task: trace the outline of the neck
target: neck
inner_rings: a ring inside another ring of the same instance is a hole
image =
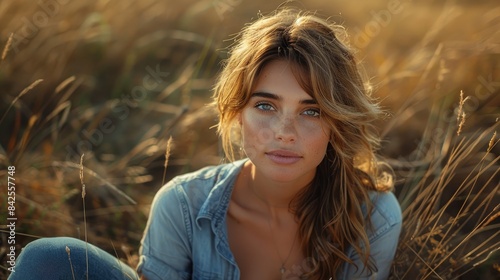
[[[248,161],[246,168],[246,184],[248,188],[249,195],[254,197],[257,204],[261,204],[271,219],[277,222],[281,219],[279,217],[284,215],[289,216],[290,214],[290,203],[298,193],[310,183],[296,182],[278,182],[270,180],[258,174],[258,172],[253,164]]]

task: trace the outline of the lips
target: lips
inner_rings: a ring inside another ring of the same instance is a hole
[[[285,150],[276,150],[265,153],[265,154],[270,160],[277,164],[292,164],[298,162],[303,157],[298,154],[294,152]]]

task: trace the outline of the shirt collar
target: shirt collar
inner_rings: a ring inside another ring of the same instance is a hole
[[[205,218],[211,220],[215,231],[222,223],[225,217],[234,185],[236,179],[244,164],[249,159],[243,159],[234,162],[222,165],[214,181],[214,186],[209,193],[205,201],[201,207],[198,215],[196,218],[196,223],[199,228],[200,226],[200,219]]]

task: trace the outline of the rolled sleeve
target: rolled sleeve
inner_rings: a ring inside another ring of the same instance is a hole
[[[137,270],[139,274],[145,276],[148,280],[171,279],[191,279],[191,245],[190,238],[192,237],[191,230],[191,223],[189,217],[188,208],[181,201],[186,198],[182,194],[182,189],[171,182],[165,186],[156,194],[152,204],[148,221],[143,238],[141,241],[140,260]]]

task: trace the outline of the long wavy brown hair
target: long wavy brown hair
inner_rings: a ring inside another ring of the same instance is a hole
[[[218,129],[226,156],[234,161],[239,140],[238,126],[236,120],[238,114],[247,103],[259,73],[270,62],[276,60],[287,60],[293,65],[294,73],[301,87],[317,101],[321,111],[321,117],[331,130],[330,140],[324,159],[317,168],[316,176],[311,184],[295,197],[290,206],[298,221],[302,249],[312,268],[305,276],[310,279],[328,279],[337,273],[345,262],[353,263],[345,254],[350,245],[355,249],[364,263],[363,269],[376,270],[370,258],[370,249],[366,231],[369,226],[370,217],[363,214],[362,205],[366,206],[370,214],[371,204],[368,194],[370,190],[387,190],[393,187],[389,176],[379,176],[375,152],[379,144],[379,138],[374,127],[374,122],[383,113],[373,98],[360,72],[358,63],[346,41],[346,33],[343,27],[330,22],[313,14],[288,8],[283,8],[270,15],[261,16],[237,35],[235,42],[229,49],[229,55],[214,87],[214,102],[218,109],[219,117]]]

